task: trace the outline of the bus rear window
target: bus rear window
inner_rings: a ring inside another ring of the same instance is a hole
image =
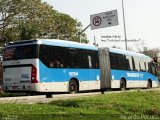
[[[24,59],[28,59],[37,58],[38,56],[38,45],[24,45],[26,46],[21,46],[9,47],[5,48],[4,51],[3,59],[4,61],[11,60]]]

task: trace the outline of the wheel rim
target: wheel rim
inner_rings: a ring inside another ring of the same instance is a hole
[[[147,88],[151,88],[151,82],[148,82]]]
[[[70,84],[70,93],[77,93],[78,89],[77,88],[77,83],[75,81],[71,81]]]
[[[70,89],[72,90],[70,91],[75,91],[75,84],[71,84]]]
[[[125,90],[126,88],[125,82],[122,80],[120,85],[121,89],[121,90]]]

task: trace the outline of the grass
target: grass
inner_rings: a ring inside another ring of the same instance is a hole
[[[21,119],[30,120],[38,119],[39,120],[50,120],[55,119],[59,120],[63,119],[72,120],[79,119],[77,120],[86,119],[92,120],[102,119],[100,120],[106,119],[110,120],[115,119],[115,120],[124,119],[136,119],[140,118],[141,119],[160,119],[160,91],[141,91],[137,90],[137,91],[118,93],[109,94],[93,96],[94,97],[84,97],[65,100],[59,100],[53,101],[49,103],[39,103],[30,105],[26,104],[0,104],[0,112],[2,116],[4,119],[8,118],[17,120]]]

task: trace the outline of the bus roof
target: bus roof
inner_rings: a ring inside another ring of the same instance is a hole
[[[41,44],[55,46],[69,47],[78,48],[93,50],[98,50],[98,48],[93,45],[92,45],[81,43],[70,41],[65,40],[53,39],[38,39],[34,40],[29,40],[17,41],[12,43],[8,43],[7,47],[15,46],[24,45],[37,44]]]
[[[50,45],[55,46],[69,47],[78,48],[85,49],[94,50],[98,50],[98,47],[96,47],[93,45],[92,45],[81,43],[70,41],[65,40],[53,39],[36,39],[32,40],[24,40],[18,41],[11,43],[7,44],[7,47],[9,47],[23,45],[38,44]],[[114,53],[123,54],[131,56],[134,56],[144,59],[152,60],[151,59],[150,57],[140,53],[135,53],[137,52],[123,50],[114,48],[109,48],[109,51]]]
[[[138,57],[144,59],[152,60],[150,57],[145,55],[141,53],[135,53],[137,52],[123,50],[114,48],[109,48],[109,51],[113,53],[124,54],[125,55]]]
[[[50,39],[40,39],[42,43],[42,44],[51,45],[59,46],[68,47],[78,48],[87,49],[94,50],[98,50],[98,48],[93,45],[92,45],[81,43],[70,41],[64,40]]]

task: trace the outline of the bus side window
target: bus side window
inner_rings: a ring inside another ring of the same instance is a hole
[[[146,68],[144,60],[140,60],[140,71],[146,71]]]
[[[88,61],[88,52],[85,50],[81,49],[80,51],[81,55],[81,68],[89,68]]]
[[[70,68],[81,68],[81,60],[82,62],[81,57],[80,49],[74,48],[66,48],[66,65]]]
[[[133,57],[134,65],[133,63],[134,67],[133,65],[134,71],[140,71],[139,61],[137,57]]]
[[[128,70],[133,70],[133,64],[132,57],[131,56],[127,56],[126,54],[126,59],[127,59],[129,63],[128,64]]]
[[[135,65],[134,58],[132,56],[132,64],[133,70],[136,70]]]
[[[118,59],[117,54],[114,53],[110,53],[110,59],[111,69],[118,69],[118,65],[119,67],[118,63]]]
[[[94,66],[93,64],[94,68],[98,69],[99,68],[99,64],[98,51],[95,51],[94,54],[94,59],[93,57],[94,61]]]
[[[89,63],[89,68],[92,68],[92,58],[89,54],[88,57],[88,63],[89,61],[88,65]]]
[[[89,50],[88,53],[88,60],[89,68],[95,69],[99,68],[98,54],[98,52],[93,50]]]
[[[48,49],[45,45],[41,45],[40,48],[40,52],[39,57],[42,62],[47,66],[49,66],[49,61],[48,56],[49,58],[49,53]]]
[[[120,70],[130,70],[129,60],[126,58],[126,55],[118,54],[118,62],[119,66],[118,64]]]
[[[148,61],[145,62],[146,71],[148,72],[149,70],[148,65]]]

